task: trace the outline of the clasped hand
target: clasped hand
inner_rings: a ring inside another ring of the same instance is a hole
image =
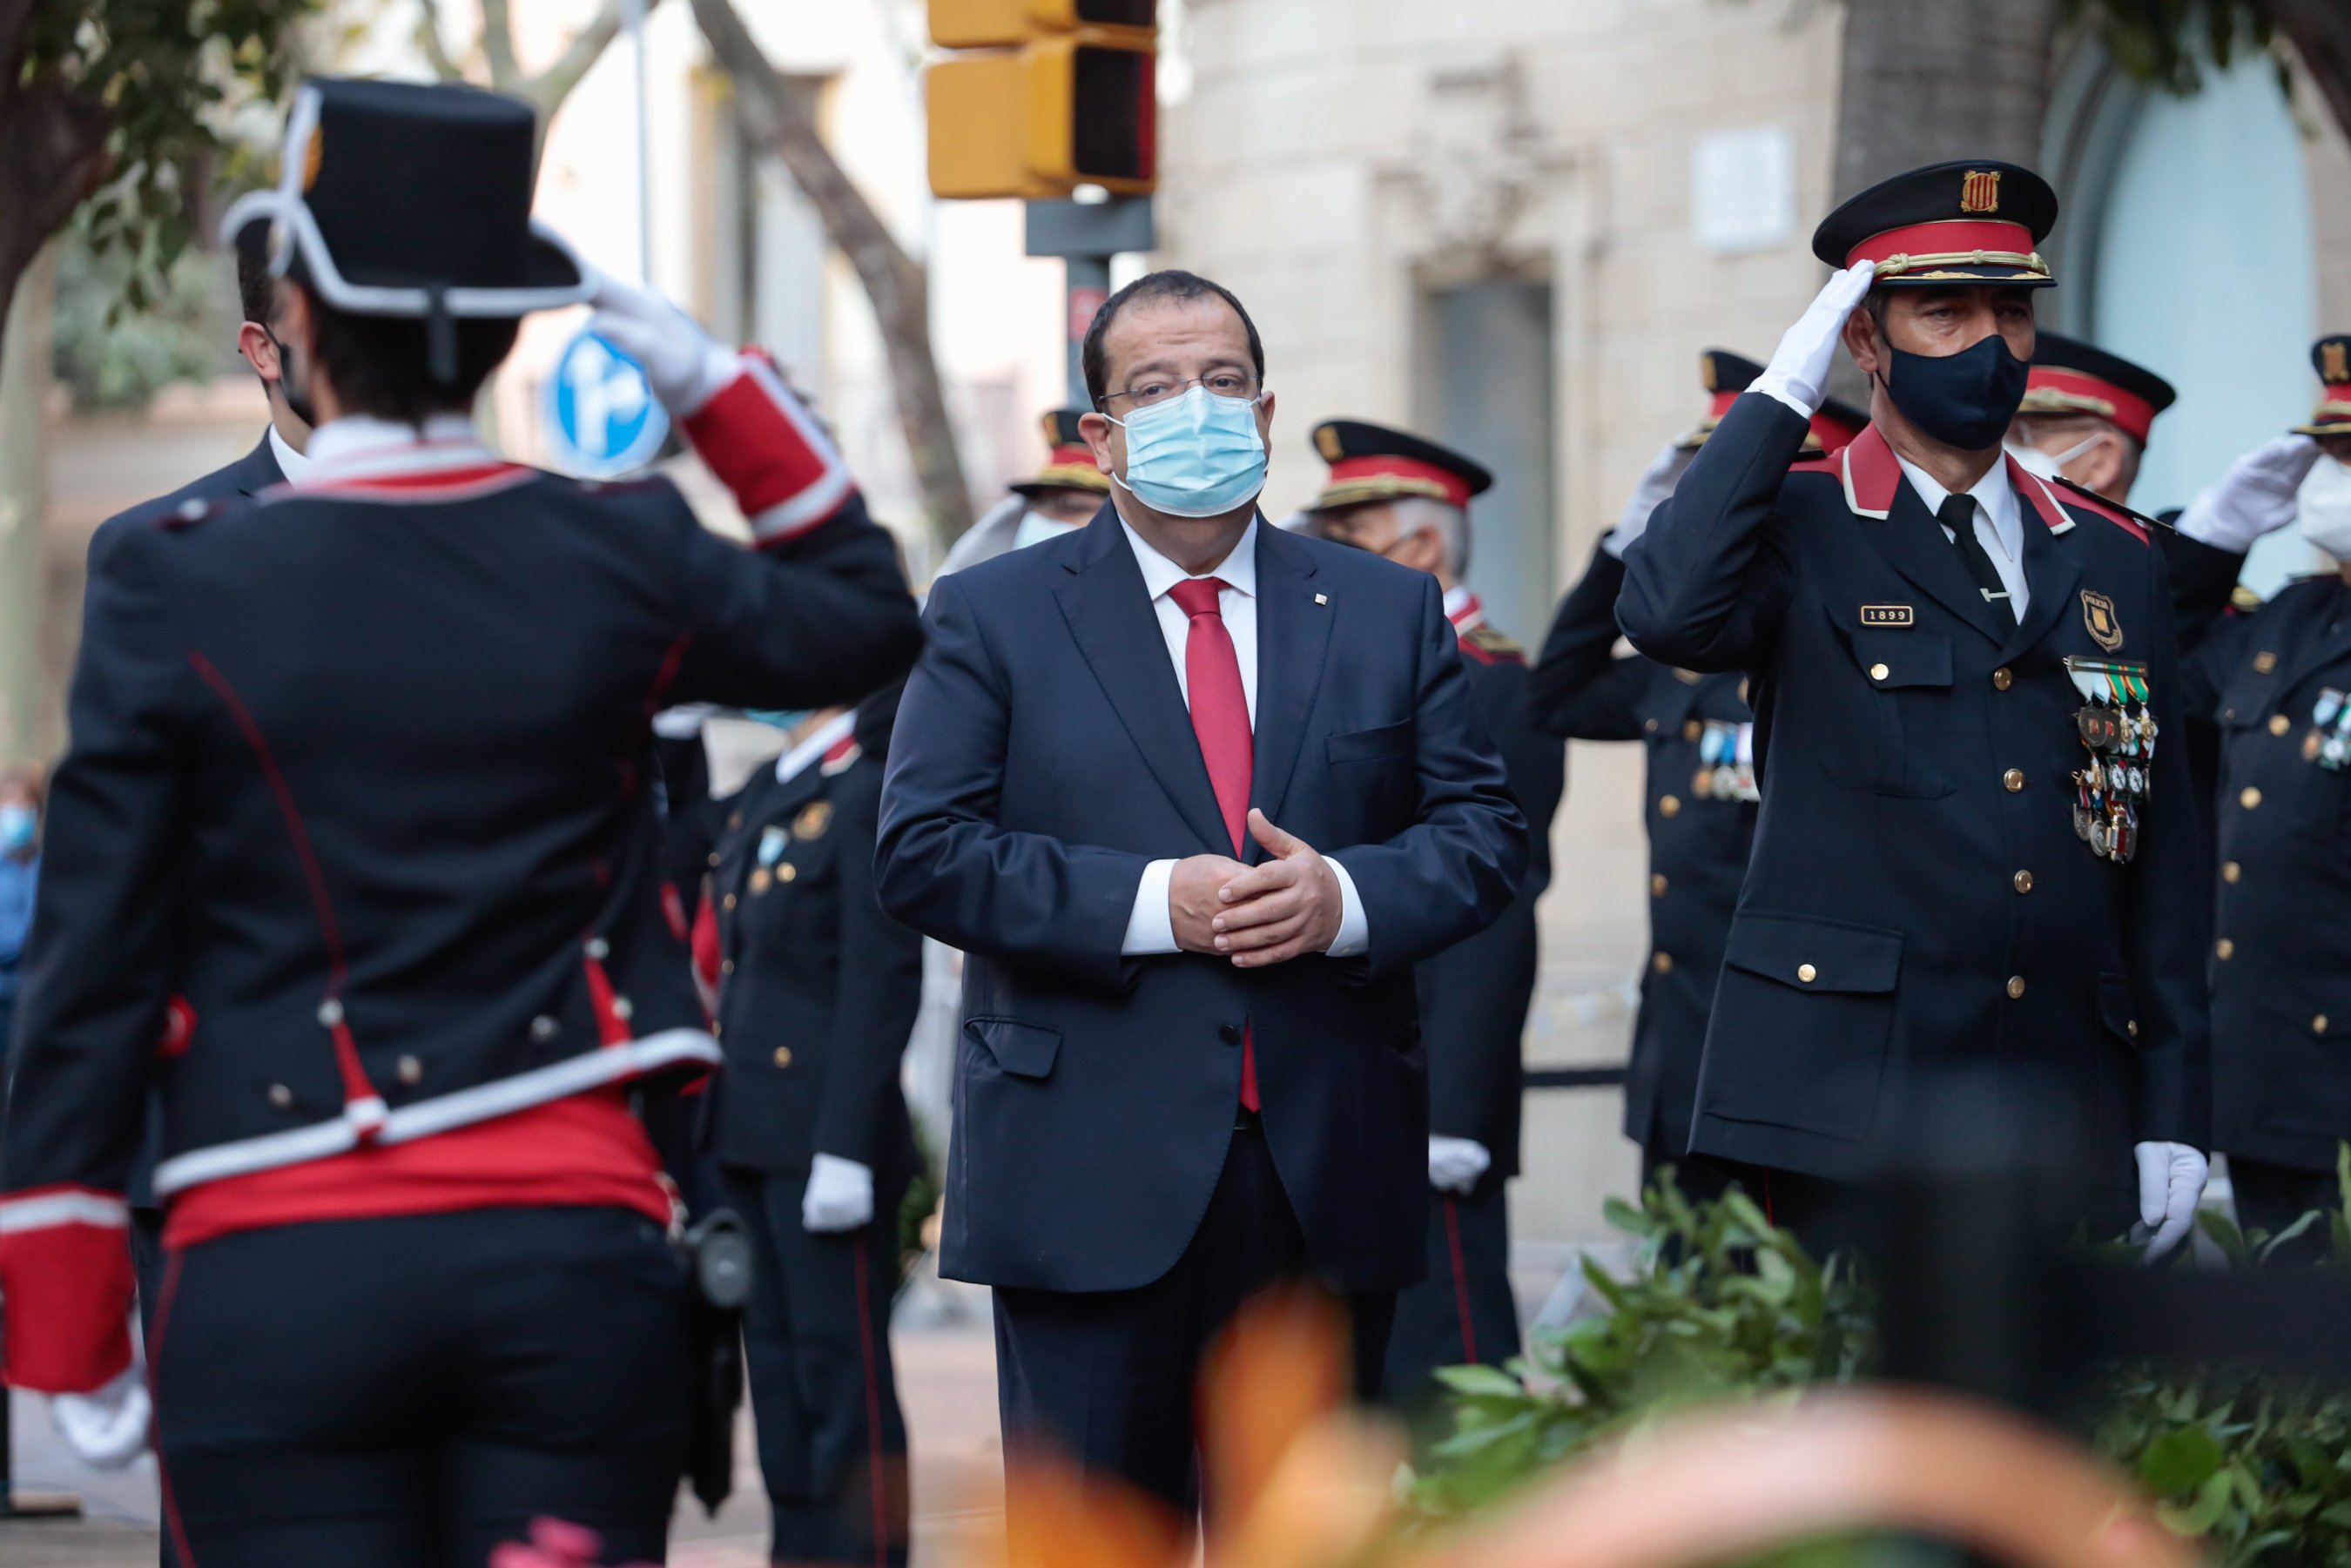
[[[1260,810],[1252,809],[1247,821],[1250,835],[1272,858],[1252,868],[1227,856],[1203,854],[1179,861],[1169,881],[1169,906],[1175,938],[1183,951],[1228,956],[1237,967],[1259,967],[1328,950],[1341,932],[1344,900],[1335,873],[1313,848],[1271,823]]]

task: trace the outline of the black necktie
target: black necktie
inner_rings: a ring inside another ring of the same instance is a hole
[[[1988,601],[1997,606],[2007,620],[2016,621],[2013,602],[1997,570],[1974,530],[1976,502],[1970,494],[1949,495],[1938,511],[1938,521],[1950,537],[1968,572]]]

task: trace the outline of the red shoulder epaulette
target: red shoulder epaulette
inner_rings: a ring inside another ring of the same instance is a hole
[[[2067,492],[2066,503],[2096,515],[2119,527],[2144,545],[2151,543],[2154,529],[2163,526],[2153,519],[2062,476],[2054,476],[2049,482]]]
[[[1790,465],[1789,474],[1840,474],[1841,469],[1837,461],[1838,453],[1826,453],[1817,455],[1802,457]]]
[[[1523,646],[1505,633],[1481,623],[1458,635],[1459,647],[1465,655],[1486,664],[1522,664],[1526,663]]]
[[[853,734],[842,737],[829,747],[820,758],[820,768],[822,777],[831,777],[846,770],[862,757],[862,747]]]

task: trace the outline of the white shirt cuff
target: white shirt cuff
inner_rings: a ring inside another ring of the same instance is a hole
[[[1174,935],[1169,898],[1173,872],[1178,862],[1174,858],[1149,862],[1143,873],[1122,944],[1122,956],[1144,956],[1176,953],[1180,950]]]
[[[1343,914],[1341,928],[1324,956],[1335,957],[1349,957],[1362,955],[1368,950],[1368,923],[1360,897],[1351,875],[1342,862],[1334,857],[1324,856],[1326,862],[1331,866],[1342,890]]]
[[[1749,391],[1761,392],[1779,402],[1809,423],[1817,410],[1805,407],[1800,399],[1776,378],[1767,376],[1759,379],[1749,387]]]

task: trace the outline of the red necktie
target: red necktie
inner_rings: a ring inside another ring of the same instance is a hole
[[[1189,620],[1186,652],[1186,679],[1192,726],[1237,858],[1243,852],[1253,760],[1253,733],[1236,650],[1220,613],[1219,593],[1227,585],[1217,578],[1195,578],[1178,581],[1169,591],[1169,597]],[[1250,1111],[1259,1109],[1252,1035],[1245,1030],[1240,1103]]]

